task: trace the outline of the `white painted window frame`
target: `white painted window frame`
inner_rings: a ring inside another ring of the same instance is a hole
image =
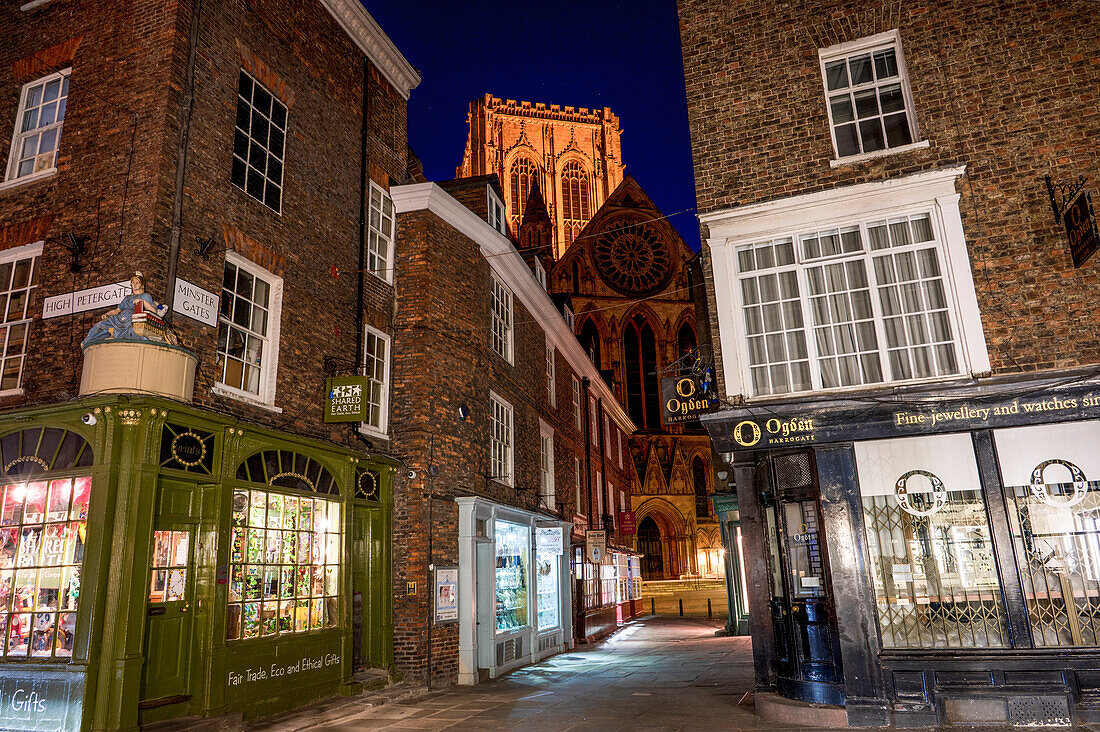
[[[494,391],[490,390],[489,429],[489,474],[491,479],[510,487],[515,487],[515,421],[513,407],[509,402],[501,397]],[[494,454],[494,444],[496,440],[494,436],[494,422],[496,422],[496,406],[500,406],[507,415],[508,422],[506,432],[508,441],[504,446],[504,458],[502,467],[506,468],[506,472],[502,474],[495,473],[496,468]]]
[[[512,291],[496,273],[492,271],[490,286],[490,343],[492,350],[510,364],[514,366],[514,297]],[[498,347],[496,330],[497,322],[500,322],[502,333],[500,347]],[[502,312],[498,312],[497,302],[500,301]]]
[[[270,359],[261,365],[260,392],[256,394],[232,387],[217,380],[211,388],[211,392],[274,411],[282,412],[275,405],[277,378],[280,347],[281,313],[284,286],[283,279],[232,250],[227,250],[225,254],[226,262],[233,265],[267,281],[270,291],[270,304],[268,312],[268,328],[267,343]],[[222,319],[219,315],[219,328]]]
[[[47,84],[55,78],[60,79],[69,78],[71,83],[71,67],[58,71],[32,80],[23,85],[20,91],[6,168],[3,181],[0,185],[0,190],[6,189],[52,176],[57,173],[57,161],[64,131],[64,117],[46,127],[55,127],[58,131],[54,149],[54,164],[50,167],[15,178],[18,160],[17,150],[25,136],[38,133],[39,127],[25,133],[20,132],[21,121],[26,110],[29,91],[34,87]],[[67,110],[67,93],[66,95],[66,114]]]
[[[393,279],[394,259],[394,243],[396,239],[396,213],[390,193],[372,179],[368,199],[368,238],[367,269],[374,276],[388,283],[392,283]],[[375,215],[374,195],[377,191],[380,196],[380,208],[377,209],[379,222],[383,222],[385,203],[389,201],[390,217],[390,231],[388,235],[379,227],[375,227],[374,222]],[[371,246],[372,241],[385,242],[385,252],[375,251],[375,247]],[[382,267],[372,267],[370,262],[372,256],[381,262]]]
[[[41,256],[44,242],[40,241],[30,244],[24,245],[0,252],[0,264],[26,259],[32,259],[32,269],[31,276],[33,281],[34,271],[41,266]],[[31,341],[32,332],[28,332],[26,339],[26,345],[22,356],[23,360],[20,368],[19,385],[14,388],[0,390],[0,398],[11,396],[20,396],[24,394],[25,390],[23,385],[26,374],[27,354]],[[18,322],[25,322],[30,330],[34,321],[36,309],[40,308],[41,298],[36,297],[34,308],[28,307],[27,317]],[[13,322],[0,324],[0,329],[4,334],[6,343]],[[34,293],[38,286],[30,287],[28,292]],[[5,314],[0,313],[0,318]],[[0,366],[4,365],[0,360]]]
[[[574,509],[575,515],[584,515],[584,505],[582,489],[583,483],[583,470],[581,458],[574,454],[574,462],[575,494],[576,503]]]
[[[556,350],[552,344],[546,344],[546,375],[547,399],[550,407],[556,408]]]
[[[888,31],[852,41],[823,48],[818,51],[821,80],[834,156],[830,163],[832,167],[928,147],[930,142],[920,139],[920,131],[916,116],[916,110],[898,29]],[[887,147],[876,151],[845,156],[840,156],[837,144],[831,105],[829,101],[830,94],[825,69],[827,63],[863,53],[887,49],[893,47],[898,66],[898,79],[901,86],[912,143],[894,147]]]
[[[711,249],[716,294],[719,338],[723,356],[723,371],[728,397],[742,396],[749,400],[782,399],[808,394],[838,393],[892,387],[897,385],[960,379],[991,372],[991,367],[962,224],[956,182],[965,172],[965,165],[881,181],[847,186],[734,209],[718,211],[701,217],[712,233],[706,244]],[[954,377],[944,376],[762,396],[754,395],[751,391],[737,262],[737,247],[771,238],[793,237],[797,243],[799,235],[851,223],[928,212],[935,235],[959,356],[960,374]]]
[[[382,385],[381,402],[378,407],[379,411],[379,426],[372,425],[365,421],[359,424],[360,433],[384,438],[388,438],[388,422],[390,399],[392,352],[392,338],[384,332],[365,324],[363,362],[365,374],[366,370],[367,349],[371,335],[385,343],[386,352],[382,362],[383,375],[381,381]]]
[[[540,496],[543,500],[543,505],[550,510],[556,510],[555,474],[554,447],[553,441],[554,428],[540,418]]]
[[[508,236],[507,223],[504,204],[502,198],[499,196],[491,185],[487,185],[487,202],[488,222],[492,227],[503,235]]]
[[[536,279],[542,287],[543,289],[548,291],[548,280],[546,271],[540,260],[535,259],[533,273]]]
[[[582,409],[581,386],[580,381],[575,375],[571,377],[572,379],[572,394],[573,416],[574,426],[579,434],[583,431],[583,414]]]

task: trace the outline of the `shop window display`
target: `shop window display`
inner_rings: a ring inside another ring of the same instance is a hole
[[[1003,647],[1008,644],[1000,583],[993,556],[987,510],[982,494],[970,435],[958,434],[855,443],[855,453],[871,569],[883,648],[976,648]]]
[[[1100,439],[1100,422],[1093,421],[998,430],[993,433],[1006,493],[1009,497],[1009,516],[1033,639],[1036,646],[1100,646],[1100,460],[1094,450]]]
[[[559,595],[560,579],[559,571],[560,555],[554,552],[547,551],[540,549],[537,553],[537,612],[538,628],[540,632],[556,628],[561,624]]]
[[[528,557],[530,546],[530,530],[525,526],[498,521],[495,527],[496,561],[495,573],[496,599],[496,632],[504,632],[519,629],[528,626]]]
[[[227,640],[235,640],[336,627],[338,620],[339,571],[341,558],[341,526],[340,505],[336,501],[258,490],[237,489],[234,493],[233,504]]]
[[[89,476],[12,484],[0,488],[3,498],[0,507],[0,626],[4,656],[8,657],[65,658],[72,656],[80,588],[81,571],[87,532],[87,515],[91,481]]]

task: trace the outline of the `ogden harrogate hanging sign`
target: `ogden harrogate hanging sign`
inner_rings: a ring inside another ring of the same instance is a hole
[[[696,419],[702,414],[712,411],[716,405],[717,401],[710,369],[709,368],[701,374],[693,374],[661,379],[662,417],[665,424],[677,424]]]
[[[1089,191],[1081,191],[1066,208],[1062,216],[1070,247],[1071,259],[1075,268],[1081,267],[1100,246],[1100,235]]]
[[[326,397],[324,422],[352,422],[365,421],[367,417],[368,404],[367,400],[368,388],[367,378],[363,376],[330,377],[326,382]]]

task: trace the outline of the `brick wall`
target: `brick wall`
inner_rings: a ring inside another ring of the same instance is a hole
[[[324,356],[337,356],[347,368],[356,363],[356,306],[363,71],[362,54],[317,0],[232,1],[202,4],[179,242],[178,276],[209,291],[220,292],[226,249],[233,250],[282,276],[284,285],[275,412],[214,394],[217,329],[176,315],[174,326],[199,359],[194,402],[262,425],[356,445],[349,426],[322,424]],[[57,0],[26,14],[13,2],[0,7],[0,28],[11,41],[0,52],[0,123],[9,135],[21,86],[29,78],[72,65],[71,85],[57,176],[0,192],[1,243],[21,244],[33,222],[46,218],[37,312],[44,297],[123,280],[137,268],[147,274],[149,291],[159,303],[165,296],[180,129],[185,115],[181,104],[190,38],[192,2],[186,0],[102,1]],[[247,68],[289,106],[282,210],[277,214],[230,183],[237,84],[241,68]],[[0,410],[59,400],[77,394],[81,362],[79,345],[98,312],[34,322],[25,378],[26,396],[0,399]],[[384,78],[373,70],[370,74],[369,176],[385,187],[407,175],[406,104]],[[391,331],[394,289],[380,277],[365,275],[366,323]],[[79,275],[70,273],[61,241],[69,232],[89,237],[89,254]],[[198,255],[199,238],[216,240],[208,259]],[[6,164],[7,146],[0,147],[0,163]]]
[[[1100,361],[1100,324],[1093,305],[1100,292],[1097,258],[1076,271],[1071,265],[1065,233],[1052,215],[1043,178],[1048,173],[1060,181],[1090,175],[1094,191],[1100,172],[1095,146],[1100,136],[1100,31],[1094,3],[1081,0],[1006,0],[998,2],[932,2],[804,0],[786,3],[678,0],[699,213],[964,163],[968,170],[958,186],[965,232],[993,368],[1000,372],[1072,366]],[[919,136],[929,147],[833,168],[828,163],[834,157],[817,49],[898,28],[914,101]]]
[[[416,480],[398,482],[395,491],[394,541],[395,623],[395,660],[407,678],[422,680],[426,677],[429,598],[427,514],[429,493],[437,497],[432,504],[432,562],[456,565],[458,535],[455,496],[476,494],[498,503],[539,510],[540,417],[554,428],[555,484],[558,514],[568,522],[575,511],[574,457],[591,448],[593,473],[599,464],[599,447],[586,446],[573,424],[571,368],[561,353],[556,351],[556,407],[550,407],[546,388],[545,331],[517,297],[513,297],[514,364],[509,364],[491,349],[489,338],[489,300],[490,266],[475,242],[429,211],[414,211],[398,216],[397,313],[395,328],[392,430],[395,451],[417,472]],[[514,415],[515,489],[489,477],[489,389],[511,404]],[[454,683],[457,673],[457,624],[432,628],[432,671],[434,684]],[[610,455],[607,470],[617,488],[629,489],[630,461],[624,458],[624,471]],[[459,417],[459,406],[470,408],[466,421]],[[410,581],[418,583],[415,594],[408,595]]]

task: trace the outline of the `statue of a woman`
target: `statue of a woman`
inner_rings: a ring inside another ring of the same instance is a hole
[[[128,295],[113,309],[102,315],[100,321],[91,328],[81,345],[83,349],[94,343],[110,339],[141,339],[133,332],[133,318],[136,301],[140,300],[145,303],[149,312],[156,314],[158,310],[152,296],[145,292],[145,280],[141,272],[136,272],[130,281],[133,293]]]

